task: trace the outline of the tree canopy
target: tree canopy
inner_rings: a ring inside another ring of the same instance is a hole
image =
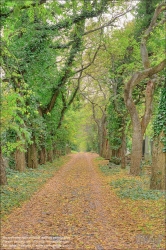
[[[147,0],[138,2],[133,1],[95,0],[89,1],[85,0],[53,1],[46,0],[30,1],[5,0],[1,2],[1,31],[2,37],[1,41],[2,95],[2,118],[1,143],[3,156],[8,158],[10,167],[19,166],[21,157],[24,157],[25,166],[34,168],[48,160],[52,161],[53,156],[66,153],[69,148],[76,150],[89,150],[96,151],[106,158],[113,159],[120,162],[125,168],[125,154],[127,149],[140,152],[140,158],[134,158],[133,153],[131,163],[131,174],[140,174],[140,163],[142,155],[142,141],[146,131],[150,130],[150,134],[156,134],[156,124],[153,131],[151,124],[153,120],[161,115],[157,107],[162,95],[165,63],[164,12],[166,6],[164,2],[156,0],[151,3]],[[139,149],[133,148],[139,136]]]

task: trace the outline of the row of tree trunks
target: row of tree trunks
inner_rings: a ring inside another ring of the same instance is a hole
[[[122,132],[122,139],[121,137],[122,142],[121,146],[119,149],[115,150],[111,149],[110,144],[108,139],[108,135],[106,123],[106,116],[105,119],[102,119],[102,123],[100,126],[100,131],[98,131],[99,137],[99,152],[100,156],[111,161],[112,158],[113,160],[113,157],[116,157],[120,159],[121,168],[123,168],[123,170],[126,166],[126,155],[125,157],[126,151],[126,143],[125,126]]]
[[[43,146],[39,152],[38,153],[37,147],[35,143],[32,144],[28,146],[27,152],[23,151],[22,151],[19,149],[16,150],[14,155],[15,161],[15,169],[19,171],[20,172],[24,172],[26,169],[26,165],[28,168],[32,168],[34,169],[38,167],[38,164],[44,164],[48,161],[49,162],[53,162],[53,160],[57,157],[59,157],[65,153],[68,154],[71,152],[70,147],[67,147],[65,151],[62,152],[62,150],[57,150],[54,146],[54,148],[50,150],[46,150]],[[3,158],[1,148],[0,150],[0,185],[5,185],[7,184],[6,169],[5,162]]]

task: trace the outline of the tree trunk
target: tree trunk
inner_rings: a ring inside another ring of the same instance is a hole
[[[71,152],[71,150],[69,146],[66,146],[66,154],[70,154]]]
[[[48,150],[47,153],[47,158],[48,162],[53,162],[53,150]]]
[[[126,153],[126,137],[124,129],[123,128],[122,134],[122,138],[121,153],[121,168],[124,169],[126,168],[126,155],[125,157]]]
[[[164,135],[164,133],[162,132],[159,137],[155,138],[155,139],[153,142],[152,160],[152,173],[151,177],[150,186],[151,189],[164,190],[166,189],[166,153],[162,151],[164,146],[163,143],[162,144],[161,139]]]
[[[34,142],[33,144],[28,147],[27,156],[27,164],[28,168],[37,168],[38,166],[38,157],[36,145]]]
[[[57,159],[56,158],[56,146],[54,142],[53,144],[53,160]]]
[[[4,161],[2,156],[1,147],[0,150],[0,185],[6,185],[7,183],[7,179],[6,174]]]
[[[111,162],[117,165],[121,164],[120,163],[121,152],[121,148],[117,148],[119,149],[112,149],[110,161]]]
[[[141,45],[140,49],[144,70],[135,72],[130,79],[125,85],[124,94],[124,98],[125,104],[128,110],[131,117],[133,128],[132,150],[131,163],[130,173],[134,175],[140,175],[140,165],[142,157],[142,148],[143,136],[145,132],[151,117],[152,113],[152,109],[153,95],[156,79],[156,74],[163,70],[166,64],[166,59],[165,59],[155,66],[152,67],[149,60],[149,56],[147,48],[147,42],[152,31],[157,27],[156,25],[159,14],[164,10],[162,2],[156,9],[152,19],[148,28],[145,30],[141,40]],[[147,83],[145,94],[145,111],[141,122],[139,118],[139,114],[137,111],[134,99],[133,100],[132,94],[135,87],[139,84],[146,78],[151,78]]]
[[[100,150],[100,155],[104,158],[106,158],[107,152],[107,148],[108,144],[107,146],[108,140],[106,137],[107,135],[106,129],[103,123],[101,134],[102,132],[100,147],[101,147]]]
[[[130,173],[135,176],[141,175],[140,174],[141,169],[142,153],[142,149],[143,137],[140,123],[134,124],[133,127],[132,144],[131,162]]]
[[[21,172],[24,172],[26,168],[26,161],[25,152],[20,151],[20,149],[17,149],[15,153],[15,169]]]
[[[101,119],[100,124],[98,127],[99,143],[99,153],[101,157],[105,158],[106,154],[106,152],[107,148],[106,150],[107,144],[106,146],[107,142],[107,136],[106,121],[106,116],[104,113]]]
[[[105,141],[105,151],[104,158],[108,160],[110,160],[111,156],[111,151],[109,141],[107,138]]]
[[[46,155],[47,157],[46,152],[46,150],[43,146],[39,152],[39,164],[41,164],[41,165],[46,163],[47,158]]]

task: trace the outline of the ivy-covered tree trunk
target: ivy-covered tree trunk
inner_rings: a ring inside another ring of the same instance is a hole
[[[100,150],[100,154],[103,158],[107,159],[109,154],[109,144],[108,140],[107,135],[106,125],[104,124],[103,123],[101,134],[102,134],[101,141],[100,146],[101,144],[100,148],[101,146]]]
[[[16,170],[21,171],[19,172],[24,172],[26,168],[26,161],[25,152],[23,152],[19,149],[17,149],[15,153],[15,166]]]
[[[71,152],[71,150],[69,146],[66,146],[66,154],[70,154]]]
[[[109,141],[107,137],[104,142],[104,146],[103,155],[104,158],[110,160],[111,156],[111,151]]]
[[[53,162],[53,150],[51,149],[47,151],[47,158],[48,162]]]
[[[41,165],[46,163],[47,159],[47,156],[45,147],[42,147],[40,151],[39,152],[39,164],[41,164]]]
[[[166,153],[164,152],[163,151],[164,146],[161,140],[164,136],[164,134],[162,131],[159,136],[160,137],[156,137],[153,142],[152,161],[152,173],[151,177],[150,186],[151,189],[162,190],[166,190]]]
[[[0,185],[6,185],[7,184],[7,180],[5,168],[4,160],[3,160],[1,148],[0,149]]]
[[[124,169],[126,168],[126,137],[125,132],[123,127],[122,135],[122,139],[121,150],[121,168]]]
[[[107,138],[106,123],[106,116],[104,113],[101,119],[100,124],[98,126],[99,143],[99,152],[100,156],[105,158],[106,154],[106,145],[107,141],[106,143]]]
[[[38,166],[38,157],[37,148],[35,143],[31,144],[33,145],[29,145],[27,152],[27,164],[28,168],[37,168]]]
[[[56,157],[56,146],[54,142],[53,144],[53,158],[55,161]]]
[[[151,178],[150,187],[152,189],[165,190],[166,188],[166,81],[165,84],[162,90],[161,94],[160,105],[159,103],[158,113],[154,122],[154,137],[152,155],[152,174]]]

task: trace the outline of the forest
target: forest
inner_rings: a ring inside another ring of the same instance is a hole
[[[50,1],[46,0],[30,1],[14,1],[6,0],[1,2],[1,91],[1,185],[6,184],[7,180],[4,166],[20,171],[25,171],[26,167],[35,169],[39,165],[65,154],[70,150],[81,151],[93,151],[112,162],[121,164],[121,168],[126,168],[126,153],[131,154],[130,174],[136,176],[140,175],[143,158],[142,147],[144,139],[148,136],[153,145],[152,153],[149,159],[152,168],[151,189],[164,189],[165,185],[166,117],[165,63],[165,24],[164,12],[166,7],[164,2],[156,0],[152,3],[148,0],[132,1],[112,1],[108,0],[92,1]]]
[[[62,249],[98,249],[165,249],[163,235],[165,222],[164,211],[164,198],[166,187],[166,92],[165,69],[166,64],[165,53],[165,24],[166,2],[161,0],[27,0],[1,0],[1,67],[1,113],[0,181],[2,209],[2,233],[4,237],[4,250],[10,248],[10,236],[20,236],[51,235],[55,236]],[[26,241],[23,248],[19,248],[24,239],[17,237],[16,249],[26,249]],[[40,243],[37,248],[32,247],[27,249],[40,249]],[[9,248],[5,248],[7,240]]]

